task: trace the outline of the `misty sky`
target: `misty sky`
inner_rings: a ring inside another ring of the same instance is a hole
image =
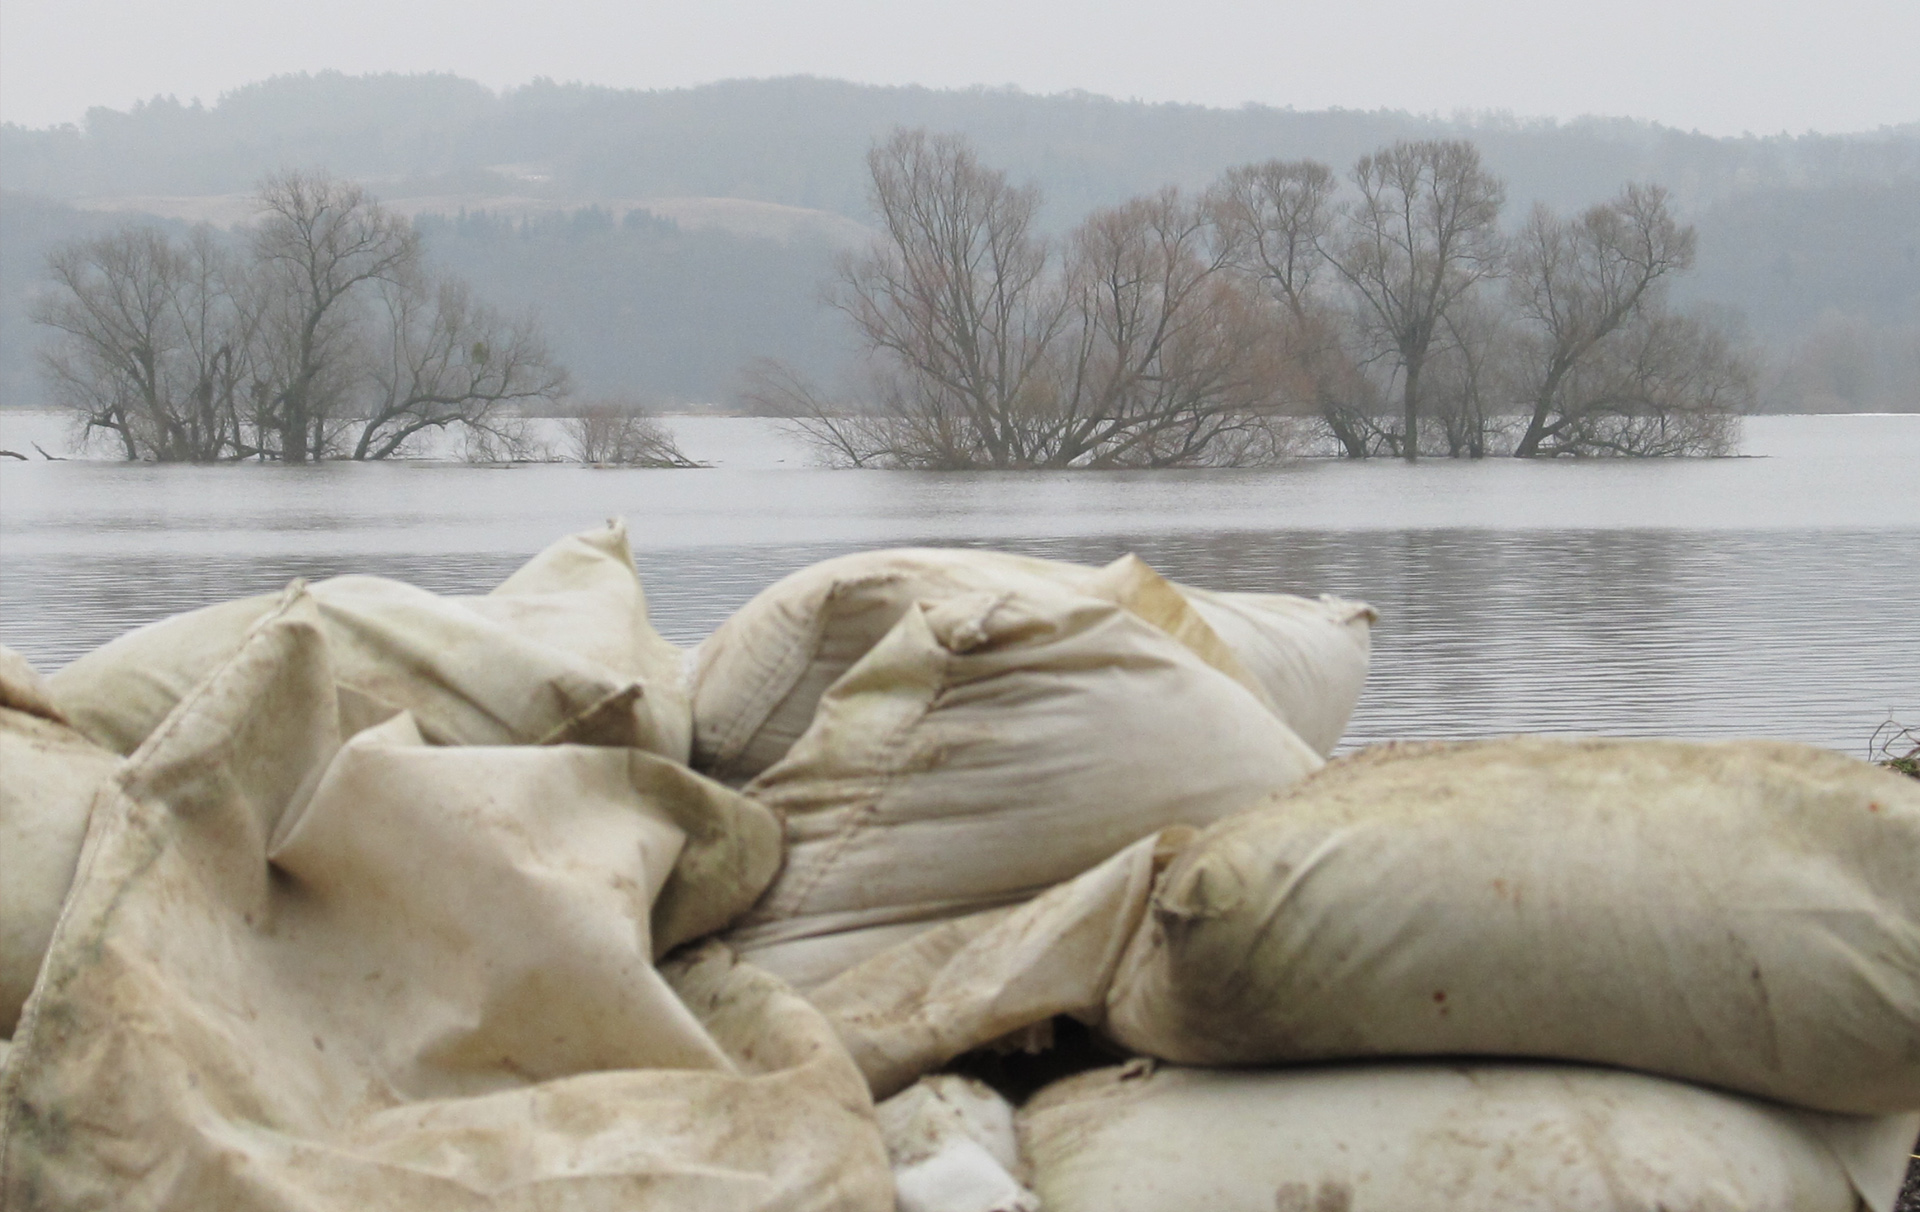
[[[1015,85],[1035,93],[1079,89],[1121,97],[1233,105],[1249,101],[1306,109],[1505,110],[1523,116],[1629,115],[1716,134],[1862,130],[1920,119],[1920,0],[1078,0],[683,0],[675,4],[606,0],[306,0],[6,0],[0,8],[0,119],[35,126],[79,120],[93,104],[120,108],[157,93],[212,103],[224,90],[280,72],[449,70],[501,88],[542,76],[628,87],[675,87],[721,79],[801,73],[879,83]]]

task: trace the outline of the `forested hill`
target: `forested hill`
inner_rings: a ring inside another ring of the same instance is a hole
[[[873,87],[809,78],[730,82],[683,90],[637,91],[541,82],[499,94],[449,75],[351,77],[329,73],[276,78],[237,90],[207,108],[161,98],[124,112],[95,109],[80,128],[0,130],[8,189],[56,196],[221,194],[247,191],[263,173],[284,165],[325,165],[338,174],[380,183],[384,194],[513,190],[579,198],[678,195],[743,197],[861,216],[864,212],[863,155],[872,138],[896,124],[965,132],[990,161],[1044,188],[1058,222],[1070,222],[1085,210],[1168,182],[1198,186],[1231,164],[1273,157],[1313,157],[1340,166],[1394,138],[1468,134],[1509,184],[1512,201],[1578,205],[1609,194],[1625,179],[1658,179],[1694,208],[1756,188],[1920,178],[1920,122],[1869,134],[1720,139],[1632,121],[1593,119],[1564,123],[1434,119],[1389,111],[1296,111],[1252,106],[1233,110],[1126,102],[1086,95],[1036,96],[1008,90],[937,91],[918,87]]]
[[[1453,121],[1398,113],[1152,105],[1081,95],[1040,97],[1012,91],[869,87],[809,78],[732,82],[664,92],[539,83],[501,93],[449,75],[350,77],[334,73],[269,79],[203,105],[160,99],[123,112],[96,109],[79,128],[0,128],[6,221],[0,224],[0,400],[25,403],[34,396],[21,298],[32,288],[47,243],[97,225],[101,207],[228,223],[245,213],[243,195],[276,168],[320,168],[362,181],[407,214],[450,216],[424,223],[433,253],[504,305],[536,305],[583,385],[686,401],[724,398],[740,360],[766,352],[824,372],[838,356],[832,320],[816,303],[832,247],[857,238],[866,214],[864,153],[875,136],[898,124],[967,133],[987,160],[1045,191],[1047,225],[1064,230],[1090,208],[1169,183],[1199,187],[1230,165],[1274,157],[1323,159],[1342,171],[1358,156],[1400,137],[1469,136],[1508,186],[1508,220],[1517,222],[1534,200],[1569,209],[1606,198],[1627,180],[1656,180],[1672,189],[1682,215],[1700,226],[1700,262],[1682,294],[1741,313],[1788,373],[1794,360],[1868,367],[1848,380],[1793,388],[1835,407],[1900,407],[1920,377],[1920,122],[1870,133],[1718,138],[1620,119],[1526,122],[1484,117]]]

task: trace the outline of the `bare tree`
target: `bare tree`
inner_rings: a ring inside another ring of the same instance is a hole
[[[892,445],[897,429],[896,419],[874,406],[872,399],[849,396],[839,400],[828,399],[790,367],[777,360],[763,357],[753,360],[744,368],[738,402],[754,415],[780,418],[816,449],[828,464],[846,467],[909,466],[909,460]]]
[[[1074,232],[1058,260],[1032,230],[1040,198],[1032,191],[1012,188],[957,138],[899,131],[870,154],[874,205],[886,235],[875,248],[844,263],[836,301],[853,320],[869,356],[867,378],[851,402],[835,406],[780,367],[763,364],[754,374],[746,398],[760,410],[788,417],[836,461],[850,464],[953,469],[1173,466],[1268,458],[1292,433],[1272,423],[1285,396],[1275,314],[1242,277],[1226,272],[1225,246],[1210,209],[1168,190],[1095,213]]]
[[[370,343],[379,356],[371,369],[371,382],[352,455],[356,459],[381,459],[395,454],[413,436],[429,429],[485,425],[498,409],[554,400],[566,392],[569,377],[553,360],[531,319],[509,321],[473,299],[465,283],[450,279],[430,280],[415,272],[402,279],[380,283],[379,334]]]
[[[635,401],[603,398],[578,403],[565,417],[565,427],[575,459],[588,465],[664,468],[688,468],[704,466],[681,451],[670,430]]]
[[[1582,374],[1589,361],[1607,356],[1606,343],[1659,331],[1635,324],[1660,309],[1665,281],[1691,267],[1695,248],[1695,230],[1678,224],[1669,210],[1666,191],[1656,186],[1628,185],[1617,198],[1566,220],[1538,205],[1515,240],[1509,292],[1524,326],[1526,428],[1513,453],[1522,458],[1569,449],[1568,438],[1593,431],[1586,413],[1615,404],[1612,389],[1595,392],[1593,383],[1613,383],[1613,373]]]
[[[1727,453],[1738,438],[1740,417],[1752,410],[1757,392],[1754,359],[1731,339],[1724,328],[1702,317],[1652,310],[1641,312],[1570,371],[1561,392],[1568,403],[1534,454],[1541,456],[1613,455],[1647,457],[1707,456]]]
[[[1258,282],[1283,311],[1280,339],[1308,409],[1316,412],[1347,458],[1366,458],[1372,453],[1377,394],[1366,380],[1349,341],[1350,315],[1327,288],[1328,264],[1325,254],[1342,211],[1337,202],[1338,182],[1329,166],[1313,160],[1271,161],[1231,169],[1209,193],[1232,265]]]
[[[853,321],[883,380],[900,389],[891,410],[925,436],[929,463],[951,467],[1027,465],[1033,461],[1021,417],[1040,384],[1045,356],[1063,321],[1063,307],[1047,279],[1048,249],[1033,229],[1040,201],[1037,190],[1010,186],[1003,173],[985,168],[961,137],[902,130],[874,147],[867,157],[872,181],[870,199],[885,241],[843,263],[834,301]]]
[[[288,173],[266,179],[259,194],[264,217],[254,232],[254,251],[263,294],[272,373],[262,396],[266,419],[278,435],[279,456],[285,463],[303,463],[323,455],[339,430],[340,415],[356,387],[355,372],[368,355],[360,343],[373,288],[382,283],[402,283],[418,271],[420,243],[404,219],[386,210],[358,185],[318,174]]]
[[[84,416],[86,428],[114,433],[126,457],[173,461],[206,461],[248,453],[238,400],[251,369],[253,313],[239,302],[233,288],[236,266],[229,253],[204,226],[178,242],[154,227],[130,224],[100,236],[77,240],[53,251],[47,264],[54,289],[33,302],[32,317],[61,335],[42,355],[42,364],[58,399]]]
[[[1478,150],[1468,141],[1401,141],[1359,160],[1350,177],[1360,196],[1346,216],[1342,234],[1327,251],[1329,261],[1355,293],[1366,328],[1397,361],[1403,407],[1399,452],[1410,461],[1418,456],[1422,373],[1445,316],[1482,280],[1499,271],[1502,249],[1497,224],[1505,187],[1481,166]]]
[[[474,300],[462,282],[430,276],[422,267],[418,242],[403,219],[388,213],[353,184],[291,173],[267,180],[262,189],[263,222],[251,233],[247,258],[204,226],[180,241],[151,226],[131,225],[56,249],[48,261],[53,287],[34,303],[34,317],[60,334],[41,356],[57,396],[84,416],[88,428],[113,432],[127,458],[195,461],[277,454],[287,462],[304,462],[338,452],[360,459],[389,457],[421,431],[459,426],[482,435],[468,444],[489,453],[531,449],[497,413],[510,407],[558,398],[568,384],[530,319],[509,320]]]
[[[1281,410],[1285,369],[1278,319],[1244,278],[1227,272],[1229,249],[1207,205],[1189,202],[1171,188],[1095,213],[1073,234],[1065,277],[1071,324],[1060,346],[1058,388],[1030,420],[1037,463],[1050,466],[1181,466],[1237,460],[1271,448],[1271,419]]]
[[[1470,294],[1442,318],[1442,332],[1429,356],[1427,378],[1431,417],[1443,440],[1448,457],[1482,458],[1493,452],[1496,442],[1504,441],[1512,426],[1503,408],[1511,389],[1513,336],[1508,316],[1490,299]]]

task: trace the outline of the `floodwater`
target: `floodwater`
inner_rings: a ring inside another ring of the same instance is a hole
[[[1743,458],[1703,461],[1345,463],[1312,459],[1269,471],[937,474],[822,470],[771,422],[694,417],[673,422],[689,452],[715,466],[693,471],[612,471],[557,465],[486,469],[449,464],[163,467],[96,461],[0,461],[0,639],[48,671],[124,630],[180,610],[342,571],[382,573],[442,591],[481,592],[554,537],[624,514],[659,629],[691,644],[773,579],[827,556],[888,545],[977,545],[1098,563],[1132,550],[1173,578],[1221,589],[1343,594],[1378,606],[1374,671],[1350,731],[1349,744],[1395,737],[1462,737],[1526,731],[1703,737],[1758,735],[1802,739],[1859,754],[1884,719],[1920,720],[1920,416],[1761,417],[1748,421]],[[59,425],[46,415],[0,414],[0,448],[58,450]]]

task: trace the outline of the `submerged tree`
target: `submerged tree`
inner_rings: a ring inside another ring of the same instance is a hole
[[[1701,321],[1668,313],[1664,296],[1668,280],[1691,267],[1695,246],[1694,228],[1680,225],[1670,213],[1665,189],[1631,184],[1615,199],[1567,219],[1538,206],[1515,242],[1510,292],[1518,315],[1517,361],[1526,424],[1513,453],[1520,457],[1606,453],[1643,455],[1721,453],[1729,444],[1732,418],[1752,407],[1755,374],[1724,334]]]
[[[1272,161],[1229,170],[1209,193],[1231,264],[1267,292],[1280,309],[1279,343],[1302,400],[1300,410],[1317,414],[1346,457],[1363,459],[1374,452],[1379,402],[1356,354],[1351,313],[1327,279],[1334,276],[1326,255],[1343,212],[1337,201],[1339,182],[1328,165],[1312,160]]]
[[[673,468],[704,467],[683,452],[668,429],[636,401],[600,397],[577,404],[568,411],[563,424],[574,459],[593,466]]]
[[[1168,189],[1092,214],[1072,236],[1064,278],[1069,321],[1059,347],[1055,404],[1030,418],[1050,466],[1185,466],[1242,462],[1266,457],[1282,395],[1283,363],[1281,328],[1244,279],[1225,271],[1230,257],[1208,208]]]
[[[1358,161],[1350,178],[1359,196],[1327,257],[1358,298],[1364,330],[1398,359],[1403,417],[1398,442],[1401,455],[1411,461],[1419,452],[1421,386],[1427,360],[1446,318],[1482,280],[1499,272],[1503,247],[1497,227],[1505,186],[1482,167],[1478,151],[1469,141],[1400,141]]]
[[[1289,317],[1284,347],[1328,434],[1350,458],[1388,450],[1411,457],[1430,447],[1455,456],[1719,453],[1737,430],[1732,418],[1752,405],[1752,361],[1722,329],[1700,317],[1678,318],[1665,310],[1666,283],[1691,265],[1694,233],[1673,219],[1664,190],[1639,184],[1569,220],[1539,207],[1509,243],[1494,228],[1501,191],[1465,143],[1399,144],[1359,161],[1351,178],[1359,199],[1342,204],[1331,169],[1311,161],[1269,162],[1231,170],[1212,191],[1237,270],[1256,280]],[[1389,392],[1401,399],[1397,425],[1383,414]],[[1481,285],[1498,272],[1511,276],[1505,292]]]
[[[1531,455],[1672,457],[1720,455],[1732,448],[1738,436],[1740,418],[1753,409],[1758,387],[1753,359],[1722,328],[1703,317],[1663,311],[1643,311],[1568,374],[1562,387],[1563,406]]]
[[[126,457],[171,461],[205,461],[251,453],[242,436],[245,385],[252,374],[257,316],[246,306],[238,262],[205,226],[178,242],[150,225],[128,225],[112,232],[72,242],[51,253],[48,268],[55,290],[34,300],[31,317],[60,334],[40,355],[56,399],[81,414],[87,429],[112,433]]]
[[[267,179],[259,194],[265,218],[253,232],[254,257],[260,279],[272,377],[264,387],[269,411],[264,419],[277,433],[280,460],[297,465],[322,456],[335,432],[332,426],[351,398],[357,373],[366,361],[365,331],[377,286],[398,283],[419,270],[420,244],[405,220],[376,203],[359,185],[322,175],[288,173]]]
[[[351,456],[356,459],[387,458],[420,432],[453,426],[484,427],[501,407],[549,401],[566,393],[568,374],[556,365],[531,320],[509,321],[473,299],[464,282],[422,280],[411,274],[407,279],[384,285],[374,320],[380,325],[371,344],[379,357],[371,365],[369,390],[354,419],[359,431]]]
[[[34,302],[33,317],[59,334],[42,353],[43,366],[58,399],[84,416],[88,429],[113,433],[126,457],[177,462],[263,456],[298,464],[340,453],[360,459],[390,457],[421,431],[452,426],[486,429],[500,408],[557,398],[568,384],[530,319],[510,320],[472,299],[464,284],[429,273],[410,227],[352,184],[317,175],[289,174],[269,179],[262,187],[263,220],[239,241],[202,226],[182,239],[138,222],[57,248],[48,259],[53,289]]]
[[[1034,233],[1039,194],[1012,186],[957,137],[900,130],[871,152],[872,200],[884,237],[844,264],[834,300],[852,319],[867,356],[868,376],[855,402],[835,407],[779,366],[762,366],[748,395],[761,408],[788,416],[838,460],[854,464],[950,469],[1187,466],[1271,457],[1280,360],[1270,315],[1243,281],[1231,275],[1210,210],[1168,190],[1093,214],[1056,251]]]
[[[1063,322],[1064,308],[1047,275],[1049,251],[1033,229],[1041,198],[1035,189],[1013,187],[1002,172],[985,168],[962,138],[903,129],[869,151],[870,201],[886,238],[843,262],[835,302],[852,320],[870,356],[879,363],[885,411],[901,421],[900,447],[912,446],[914,463],[935,467],[1018,466],[1035,463],[1027,417],[1043,388],[1046,355]]]

